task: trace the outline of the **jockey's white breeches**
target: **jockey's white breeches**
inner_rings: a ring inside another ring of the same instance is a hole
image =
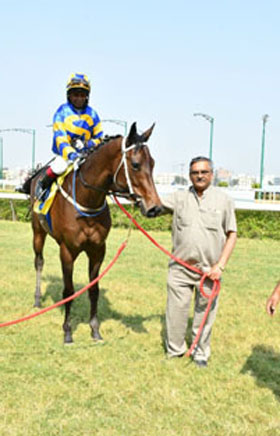
[[[51,170],[57,175],[60,175],[65,172],[70,163],[72,163],[71,161],[67,161],[62,158],[61,156],[58,156],[51,162],[50,166]]]

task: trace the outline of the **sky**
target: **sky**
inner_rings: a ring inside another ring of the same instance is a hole
[[[279,23],[280,1],[224,0],[201,1],[177,0],[106,1],[84,0],[80,2],[69,0],[26,1],[0,0],[1,15],[0,44],[1,55],[0,92],[2,104],[0,129],[36,129],[35,162],[46,163],[51,157],[52,129],[48,127],[57,108],[66,101],[66,85],[69,74],[81,71],[90,77],[92,88],[90,104],[103,120],[124,120],[130,125],[136,120],[139,131],[144,131],[155,122],[156,126],[149,142],[151,152],[156,162],[154,173],[187,171],[189,160],[198,155],[209,156],[210,134],[210,122],[193,113],[203,113],[214,117],[213,144],[213,160],[216,168],[225,168],[237,174],[260,175],[263,115],[269,115],[265,128],[264,174],[280,175],[279,149],[280,145],[280,28]],[[32,134],[10,131],[0,133],[3,139],[3,163],[10,168],[32,166]],[[103,122],[104,133],[123,133],[123,127],[113,122]]]

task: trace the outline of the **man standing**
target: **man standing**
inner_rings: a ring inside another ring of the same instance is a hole
[[[172,237],[173,245],[173,255],[208,274],[209,279],[204,282],[204,291],[210,294],[214,279],[219,281],[236,243],[237,231],[233,201],[221,190],[212,186],[213,174],[213,165],[211,160],[205,157],[196,157],[190,163],[190,178],[193,185],[186,191],[179,191],[162,200],[165,213],[173,213]],[[166,318],[167,337],[166,341],[167,353],[168,357],[180,357],[186,352],[186,344],[185,339],[190,305],[193,292],[195,289],[195,304],[192,331],[193,340],[197,333],[207,306],[208,300],[200,294],[199,289],[200,275],[171,260],[169,266],[167,289],[168,295],[167,299]],[[210,354],[210,339],[212,327],[216,316],[218,304],[218,297],[215,297],[198,343],[192,354],[194,362],[200,367],[206,367]]]

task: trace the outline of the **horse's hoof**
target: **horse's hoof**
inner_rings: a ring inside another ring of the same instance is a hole
[[[70,345],[74,343],[74,342],[71,336],[65,336],[64,340],[64,344],[66,345]]]
[[[96,343],[104,343],[104,339],[102,337],[99,333],[92,333],[92,338],[95,344]]]
[[[39,302],[35,302],[33,306],[35,308],[41,308],[41,303]]]

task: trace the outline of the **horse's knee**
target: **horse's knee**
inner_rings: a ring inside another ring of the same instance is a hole
[[[44,263],[44,259],[42,254],[39,254],[35,256],[34,264],[35,266],[36,271],[38,270],[42,270],[43,268]]]

